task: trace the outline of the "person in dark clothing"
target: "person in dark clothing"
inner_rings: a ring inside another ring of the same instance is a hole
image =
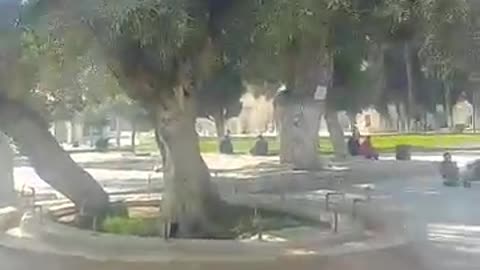
[[[358,135],[355,133],[354,133],[347,142],[348,150],[351,156],[358,156],[359,154],[360,144]]]
[[[363,143],[360,146],[359,151],[359,155],[361,155],[368,159],[374,160],[378,160],[379,159],[379,155],[378,153],[373,146],[372,142],[371,141],[371,137],[369,136],[367,136]]]
[[[231,143],[230,133],[228,130],[227,133],[222,139],[220,143],[220,153],[230,155],[234,153],[233,146],[232,141]]]
[[[262,135],[259,135],[256,140],[255,145],[250,151],[250,153],[254,156],[267,156],[268,154],[269,147],[268,142]]]

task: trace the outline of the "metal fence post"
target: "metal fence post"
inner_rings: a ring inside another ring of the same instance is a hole
[[[338,233],[338,224],[339,218],[338,211],[336,210],[334,210],[333,215],[333,229],[334,233]]]

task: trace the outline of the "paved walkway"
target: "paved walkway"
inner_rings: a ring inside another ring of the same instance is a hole
[[[276,268],[276,270],[304,269],[313,270],[321,269],[326,270],[403,270],[407,269],[416,270],[429,270],[432,268],[426,268],[423,264],[415,255],[413,250],[408,246],[405,246],[391,249],[360,254],[352,254],[334,258],[325,257],[318,260],[312,261],[305,258],[299,257],[298,260],[282,263],[283,267]],[[146,263],[142,265],[137,264],[119,263],[105,261],[95,262],[87,261],[80,258],[63,258],[42,254],[30,254],[26,255],[16,251],[0,248],[0,257],[2,269],[9,270],[28,270],[32,269],[45,270],[83,270],[87,269],[98,270],[128,270],[132,269],[141,270],[159,270],[158,265]],[[234,270],[243,270],[247,269],[256,270],[266,270],[271,269],[264,265],[260,264],[250,265],[246,264],[236,265],[229,264],[227,265],[211,265],[204,269],[219,270],[231,269]],[[172,265],[172,269],[180,270],[195,269],[201,269],[197,267],[186,267],[182,264]]]
[[[480,212],[477,208],[480,197],[480,185],[475,184],[471,189],[443,187],[441,179],[422,177],[405,179],[400,178],[377,184],[376,196],[382,206],[389,205],[402,207],[407,215],[406,227],[420,259],[425,262],[429,269],[461,270],[472,269],[480,269]]]
[[[474,184],[471,189],[455,188],[448,188],[441,185],[441,180],[437,178],[433,165],[425,163],[396,163],[392,162],[372,163],[361,162],[352,166],[354,168],[342,185],[346,188],[352,188],[352,185],[362,183],[372,183],[376,186],[373,196],[379,207],[403,212],[406,216],[405,229],[412,240],[408,245],[380,251],[365,252],[311,262],[299,258],[296,269],[381,270],[385,269],[392,270],[416,269],[421,270],[467,270],[480,269],[480,211],[476,210],[480,196],[480,185]],[[0,258],[2,269],[11,270],[36,269],[43,270],[78,269],[115,270],[130,269],[128,265],[120,265],[110,262],[104,262],[93,264],[78,258],[61,258],[39,254],[24,254],[0,248]],[[155,265],[143,265],[135,268],[139,270],[156,269]],[[240,269],[265,269],[260,265],[247,267],[243,265]],[[212,269],[226,269],[225,266],[212,266]],[[285,269],[292,269],[292,265],[285,264]],[[179,265],[178,269],[186,269]],[[236,269],[233,265],[228,269]]]

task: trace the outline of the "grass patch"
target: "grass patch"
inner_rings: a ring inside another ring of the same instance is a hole
[[[390,153],[394,152],[397,145],[410,145],[414,148],[420,150],[431,151],[449,149],[475,147],[480,147],[480,135],[470,134],[437,134],[433,135],[386,135],[372,136],[372,143],[379,152],[386,153]],[[232,142],[236,154],[249,154],[250,149],[254,146],[256,137],[233,137]],[[145,137],[140,140],[140,144],[136,147],[139,153],[152,152],[159,152],[153,137]],[[200,147],[202,153],[218,153],[218,142],[216,138],[201,138]],[[329,154],[333,152],[333,147],[329,139],[323,137],[319,139],[320,153]],[[272,155],[278,154],[279,150],[279,143],[277,138],[266,138],[269,143],[269,150]]]
[[[265,210],[266,209],[258,209],[256,216],[254,209],[248,207],[238,206],[227,206],[227,211],[223,211],[222,220],[222,227],[227,228],[224,237],[220,236],[220,237],[230,239],[248,239],[262,231],[263,232],[275,231],[292,228],[305,227],[319,227],[325,225],[317,222],[281,212]]]
[[[372,137],[373,144],[380,152],[394,152],[397,145],[411,145],[413,148],[421,150],[439,150],[461,148],[476,147],[480,147],[480,136],[473,134],[443,134],[441,135],[402,135],[380,136]]]
[[[134,217],[136,218],[128,217],[108,217],[103,223],[102,227],[102,231],[108,233],[120,235],[131,235],[143,237],[151,237],[159,235],[159,225],[157,219],[151,218],[146,218]]]
[[[211,238],[218,239],[244,239],[249,238],[257,234],[261,231],[264,232],[301,227],[318,227],[322,224],[316,222],[279,212],[264,210],[258,210],[257,215],[252,208],[236,206],[227,206],[227,211],[223,211],[220,217],[221,221],[220,225],[221,231],[219,231]],[[106,233],[121,235],[130,235],[144,237],[162,237],[163,227],[158,218],[146,217],[109,217],[102,223],[102,231]]]

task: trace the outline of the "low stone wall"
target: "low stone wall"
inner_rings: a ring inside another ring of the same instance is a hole
[[[18,226],[19,223],[21,218],[21,213],[17,208],[13,207],[7,207],[3,208],[0,208],[0,232],[2,232],[6,231],[11,228]]]
[[[300,237],[294,241],[282,242],[203,240],[168,240],[104,234],[80,230],[53,222],[48,219],[41,219],[36,215],[23,226],[23,231],[15,237],[11,236],[4,237],[1,244],[10,248],[30,252],[38,252],[70,257],[74,256],[96,261],[106,261],[130,263],[134,265],[146,263],[152,263],[163,269],[179,269],[172,266],[197,267],[196,269],[207,269],[212,265],[259,265],[278,268],[286,264],[293,265],[299,260],[306,261],[324,260],[326,256],[336,256],[375,249],[382,249],[403,243],[403,238],[393,239],[382,233],[370,234],[365,228],[383,220],[370,217],[373,212],[369,201],[361,200],[361,196],[347,196],[333,200],[330,208],[341,213],[338,233],[326,234],[320,231],[312,235]],[[327,193],[308,196],[304,194],[274,195],[242,194],[229,196],[225,199],[231,203],[288,212],[301,216],[324,221],[332,214],[326,210],[325,194]],[[352,219],[353,203],[354,199],[364,203],[358,203],[356,211],[356,219]],[[8,217],[0,215],[0,220]]]

